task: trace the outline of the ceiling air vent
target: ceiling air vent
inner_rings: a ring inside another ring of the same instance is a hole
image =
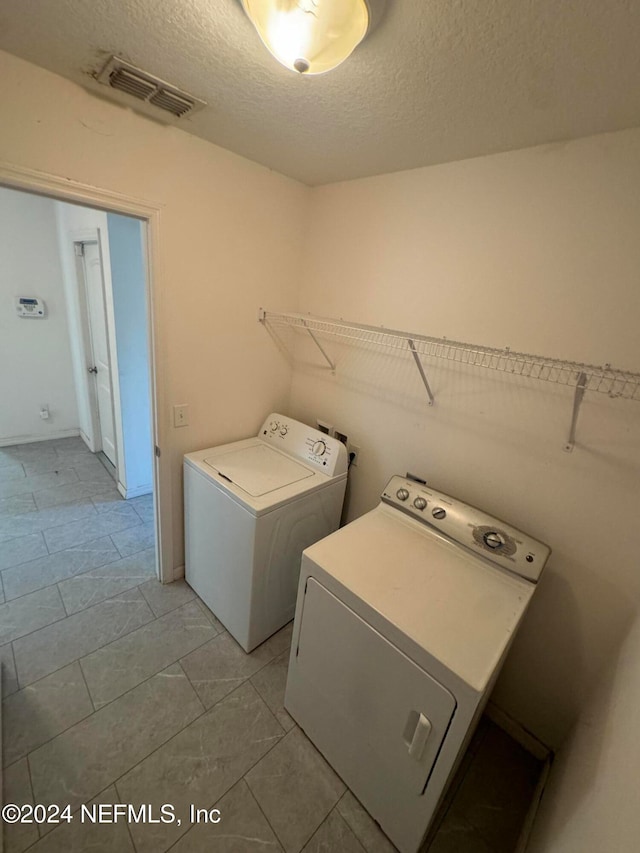
[[[113,56],[96,78],[101,83],[154,106],[178,118],[196,111],[206,106],[205,102],[171,85],[151,74],[136,67],[118,57]]]

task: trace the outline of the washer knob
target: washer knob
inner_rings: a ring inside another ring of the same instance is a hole
[[[416,509],[423,511],[427,504],[427,500],[422,497],[418,497],[414,500],[413,504]]]
[[[432,516],[436,519],[441,520],[446,517],[446,510],[441,507],[435,507],[432,512]]]
[[[270,428],[271,432],[275,432],[278,430],[279,424],[278,422],[274,421],[273,420],[270,424]]]
[[[313,444],[312,451],[314,455],[318,456],[322,456],[326,451],[326,443],[322,440],[318,440]]]
[[[283,425],[280,430],[280,434],[285,437],[288,431],[288,427],[285,425]]]
[[[396,493],[396,497],[401,501],[405,501],[407,500],[409,496],[409,492],[408,490],[404,488],[399,488]]]
[[[505,540],[499,533],[495,532],[488,532],[483,537],[485,544],[490,548],[494,550],[498,549],[505,544]]]

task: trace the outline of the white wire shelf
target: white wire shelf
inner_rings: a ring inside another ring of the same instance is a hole
[[[370,345],[408,352],[414,358],[427,392],[430,406],[434,400],[420,357],[444,360],[575,388],[574,406],[570,434],[564,449],[571,450],[574,444],[578,411],[585,391],[596,392],[610,397],[640,401],[640,373],[617,369],[608,364],[599,366],[501,349],[479,346],[462,342],[396,330],[301,314],[272,312],[260,309],[259,320],[266,325],[296,328],[309,334],[333,371],[335,365],[315,335],[325,335],[359,344]]]

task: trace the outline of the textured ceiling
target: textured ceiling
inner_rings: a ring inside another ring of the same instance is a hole
[[[281,67],[266,51],[236,0],[6,0],[0,6],[0,47],[103,94],[107,91],[90,78],[112,52],[207,101],[208,108],[177,123],[183,129],[311,185],[434,164],[640,125],[640,1],[628,0],[388,0],[380,23],[344,65],[322,77],[301,77]]]

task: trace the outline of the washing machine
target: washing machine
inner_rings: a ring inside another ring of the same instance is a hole
[[[303,554],[285,702],[285,707],[401,852],[416,853],[475,727],[550,553],[550,548],[509,525],[413,479],[396,476],[387,484],[377,508],[307,549]]]
[[[188,454],[184,458],[186,580],[247,653],[293,619],[302,550],[338,528],[344,499],[348,465],[345,445],[333,438],[279,413],[271,413],[256,437]]]

